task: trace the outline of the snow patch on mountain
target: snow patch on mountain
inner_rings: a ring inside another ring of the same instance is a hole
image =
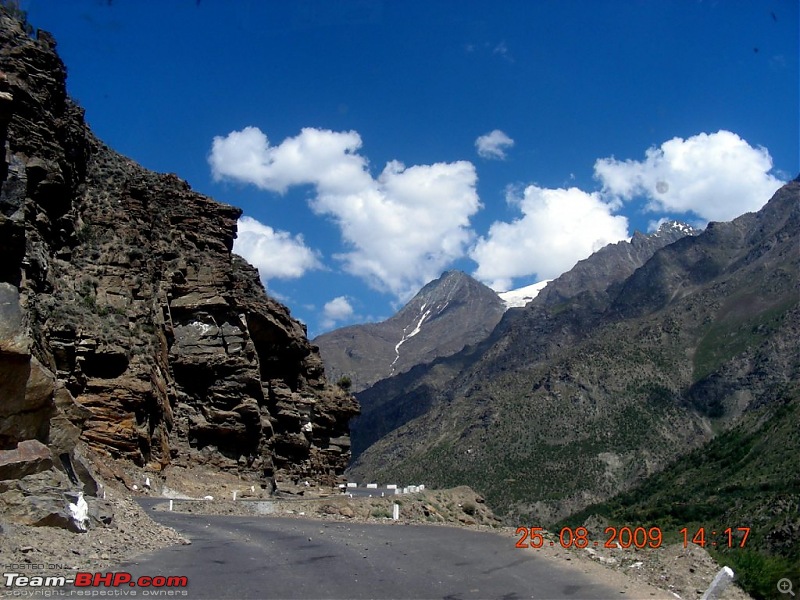
[[[407,335],[404,327],[402,339],[396,344],[395,349],[396,356],[391,365],[392,373],[394,370],[394,366],[399,358],[400,356],[399,350],[401,345],[406,341],[420,332],[423,322],[427,319],[430,314],[431,310],[427,309],[421,316],[414,329]],[[422,304],[420,311],[424,310],[427,304]]]
[[[544,280],[518,289],[497,293],[506,305],[506,309],[516,307],[523,307],[540,293],[540,291],[552,280]]]

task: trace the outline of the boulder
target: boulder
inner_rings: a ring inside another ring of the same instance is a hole
[[[26,440],[18,443],[15,450],[0,450],[0,480],[19,479],[31,474],[36,473],[50,469],[53,465],[51,453],[49,448],[36,440]]]

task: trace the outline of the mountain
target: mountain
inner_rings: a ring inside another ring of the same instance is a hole
[[[670,244],[656,236],[635,236],[630,242],[608,246],[551,283],[523,309],[510,309],[487,340],[463,352],[382,382],[359,394],[365,415],[382,412],[373,406],[391,407],[395,414],[413,416],[386,425],[389,432],[358,455],[348,471],[355,479],[415,481],[434,486],[467,484],[486,496],[488,504],[512,522],[548,524],[635,486],[679,457],[762,410],[767,417],[786,403],[798,403],[800,318],[798,300],[800,181],[796,180],[781,188],[759,213],[747,213],[729,223],[711,223],[701,234],[680,236]],[[790,472],[798,473],[796,454]]]
[[[355,462],[350,468],[351,474],[359,478],[362,462],[358,460],[361,453],[388,433],[425,414],[431,407],[440,390],[448,389],[454,379],[509,343],[511,339],[518,340],[520,353],[511,352],[512,356],[503,356],[500,360],[517,362],[524,353],[531,350],[535,337],[524,339],[515,334],[525,313],[512,307],[504,316],[492,333],[456,354],[414,367],[406,373],[382,380],[357,394],[361,407],[361,415],[352,422],[352,455]],[[631,240],[605,246],[586,259],[578,262],[573,269],[550,282],[542,282],[516,290],[499,294],[508,307],[512,304],[525,306],[536,298],[535,306],[557,304],[581,293],[585,301],[605,293],[603,286],[610,287],[618,284],[649,259],[655,251],[687,235],[695,235],[699,232],[684,224],[669,222],[661,225],[658,231],[648,235],[636,232]]]
[[[502,317],[506,306],[494,291],[460,271],[447,271],[439,278],[427,284],[401,310],[388,320],[378,323],[349,326],[321,335],[313,340],[319,348],[329,377],[334,381],[345,375],[351,379],[353,391],[358,392],[380,380],[408,370],[418,364],[430,362],[438,357],[452,354],[486,337]]]
[[[55,51],[55,39],[40,30],[34,38],[0,6],[0,142],[5,150],[0,161],[0,338],[0,504],[3,514],[31,524],[69,523],[64,494],[86,493],[91,506],[98,503],[95,471],[106,458],[140,466],[155,474],[174,466],[208,465],[265,485],[297,476],[333,483],[349,459],[348,420],[359,411],[355,398],[326,381],[320,356],[307,339],[304,327],[290,316],[288,309],[267,296],[254,268],[231,252],[240,210],[198,194],[174,174],[154,174],[108,148],[90,133],[80,108],[66,95],[66,69]]]

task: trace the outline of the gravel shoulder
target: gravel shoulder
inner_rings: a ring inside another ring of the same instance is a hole
[[[106,487],[106,500],[113,506],[115,518],[109,526],[91,528],[87,533],[77,534],[56,528],[23,526],[3,523],[0,538],[0,562],[2,573],[15,572],[33,576],[67,575],[76,571],[104,572],[141,554],[175,545],[192,543],[172,529],[162,526],[150,518],[149,512],[169,510],[169,500],[173,499],[173,510],[192,514],[275,517],[400,525],[421,524],[468,528],[504,536],[514,545],[519,538],[515,528],[502,526],[478,494],[466,487],[444,490],[428,490],[415,494],[380,497],[350,497],[335,490],[310,489],[302,485],[283,484],[277,497],[232,477],[218,477],[213,481],[188,471],[168,480],[153,481],[153,490],[137,485],[136,491],[113,485]],[[696,546],[685,548],[679,543],[655,549],[562,549],[557,536],[546,532],[543,548],[521,548],[519,552],[534,552],[541,558],[571,565],[601,582],[623,589],[629,598],[699,598],[708,587],[720,568],[706,551]],[[724,600],[747,600],[749,596],[732,584],[719,597]],[[400,504],[400,520],[391,519],[393,502]],[[0,588],[0,595],[12,595],[12,590]],[[234,490],[238,500],[232,501]],[[208,495],[214,500],[202,500]]]

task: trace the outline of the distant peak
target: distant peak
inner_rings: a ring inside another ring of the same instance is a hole
[[[470,279],[470,276],[462,271],[458,270],[450,270],[443,272],[438,281],[443,281],[451,279],[461,280],[462,279]]]
[[[634,233],[630,241],[640,243],[650,238],[657,237],[670,236],[675,239],[689,235],[698,235],[701,231],[685,223],[675,220],[668,220],[660,224],[657,230],[647,234],[645,234],[637,230]]]
[[[656,233],[671,233],[675,232],[687,235],[692,235],[697,233],[700,231],[687,224],[679,221],[671,220],[662,223],[659,227]]]
[[[451,288],[455,285],[457,285],[474,281],[471,277],[462,271],[456,270],[449,270],[442,273],[440,277],[431,281],[424,286],[417,295],[417,296],[435,289],[446,287]]]

